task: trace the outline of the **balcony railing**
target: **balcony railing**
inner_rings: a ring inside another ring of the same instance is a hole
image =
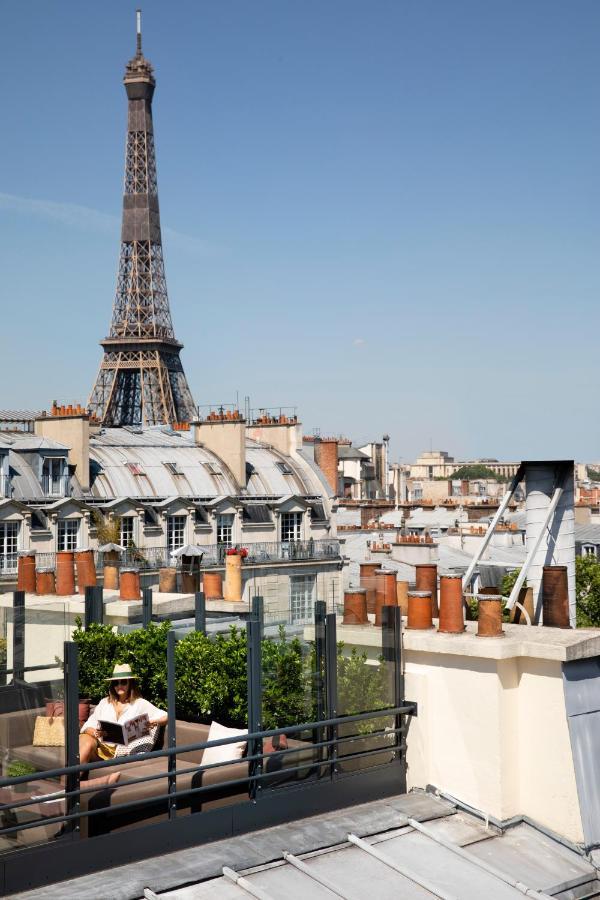
[[[223,721],[246,725],[244,758],[238,759],[225,749],[219,762],[205,755],[206,749],[240,742],[240,734],[214,738],[209,731],[213,712],[203,709],[203,700],[189,698],[188,685],[203,676],[193,634],[179,641],[174,630],[152,644],[151,657],[162,676],[157,681],[147,665],[148,690],[161,692],[155,697],[166,714],[166,729],[147,752],[82,763],[79,754],[80,667],[101,678],[119,656],[120,643],[108,649],[104,635],[88,628],[85,644],[59,641],[34,665],[25,665],[28,625],[21,596],[13,599],[13,657],[4,674],[20,684],[5,685],[6,698],[22,705],[5,715],[2,732],[2,770],[0,774],[0,874],[11,895],[89,871],[155,858],[161,853],[228,838],[276,823],[292,823],[314,813],[315,807],[325,814],[356,803],[406,793],[406,749],[410,718],[417,713],[416,704],[404,698],[400,608],[385,606],[376,659],[356,670],[350,695],[337,673],[345,671],[335,613],[327,614],[325,601],[316,604],[307,638],[283,630],[275,641],[276,656],[290,661],[288,706],[280,707],[282,669],[274,663],[273,643],[265,636],[262,604],[255,602],[244,633],[238,632],[214,644],[216,670],[222,662],[236,680],[234,710],[224,690]],[[51,748],[34,746],[33,733],[45,700],[61,696],[64,746]],[[123,777],[107,791],[96,779],[113,773],[117,766]],[[63,680],[47,678],[60,659],[63,663]],[[206,635],[205,623],[197,622],[196,631]],[[23,757],[26,750],[28,766],[15,766]],[[266,715],[277,722],[265,728]],[[43,611],[32,624],[43,621]],[[27,673],[27,694],[22,688]]]
[[[340,556],[340,545],[338,539],[325,539],[294,542],[262,542],[246,545],[247,555],[244,559],[244,565],[259,565],[280,562],[290,563],[317,560],[333,560]],[[182,563],[181,558],[174,556],[174,548],[161,546],[148,548],[129,548],[119,555],[119,567],[132,566],[151,571],[167,566],[180,567]],[[219,545],[213,544],[202,547],[203,557],[193,557],[198,560],[200,569],[212,568],[224,566],[228,545]],[[17,572],[17,553],[0,555],[0,576],[12,575]],[[36,568],[56,567],[56,553],[52,551],[36,553]],[[96,550],[94,554],[96,567],[99,571],[104,565],[103,554]]]
[[[328,559],[334,559],[340,555],[340,542],[335,539],[324,539],[293,542],[259,542],[246,545],[247,555],[244,559],[244,564],[261,564],[281,561],[288,562]],[[120,555],[120,566],[137,566],[142,569],[154,569],[166,566],[181,565],[181,558],[174,556],[175,548],[163,547],[129,548]],[[200,569],[224,566],[228,545],[213,544],[200,547],[203,553],[203,557],[198,557]],[[101,553],[96,553],[97,566],[102,566],[103,562]]]

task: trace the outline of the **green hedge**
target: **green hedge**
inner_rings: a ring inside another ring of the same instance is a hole
[[[242,727],[247,726],[247,647],[246,632],[232,626],[228,634],[210,638],[199,632],[193,632],[176,643],[175,655],[176,675],[176,717],[191,721],[209,722],[213,719],[227,725]],[[79,694],[96,702],[107,694],[107,679],[116,663],[129,663],[139,679],[143,696],[160,708],[166,709],[166,651],[169,622],[124,634],[115,633],[110,626],[92,624],[85,631],[79,622],[73,636],[79,650]],[[309,721],[316,717],[313,688],[315,660],[314,650],[296,638],[287,640],[283,626],[276,640],[262,640],[263,728],[268,729]],[[365,654],[353,650],[349,656],[344,656],[342,643],[338,647],[338,685],[339,707],[345,715],[388,706],[386,671],[384,667],[368,665]],[[373,723],[366,723],[362,730],[373,730]]]

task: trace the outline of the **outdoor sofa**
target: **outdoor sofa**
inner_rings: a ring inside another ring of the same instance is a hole
[[[125,763],[115,768],[121,773],[119,783],[82,794],[80,808],[82,813],[88,810],[102,810],[95,815],[81,817],[81,837],[93,836],[165,820],[168,816],[168,781],[166,777],[136,784],[131,783],[136,779],[168,772],[167,756]],[[177,816],[191,814],[247,800],[249,796],[249,763],[244,758],[225,766],[177,775]],[[40,772],[64,766],[64,747],[33,747],[33,734],[36,716],[46,714],[42,708],[6,713],[0,716],[0,749],[4,763],[9,759],[31,764]],[[288,754],[275,750],[266,757],[264,771],[267,776],[262,783],[265,788],[301,781],[315,772],[310,763],[317,757],[309,744],[288,738]],[[204,742],[208,739],[209,725],[176,720],[176,744],[181,747]],[[201,764],[203,750],[177,753],[176,772]],[[118,805],[142,800],[149,801],[129,810],[113,809]],[[201,793],[185,793],[191,789],[200,787],[209,788]],[[156,748],[164,747],[164,729]],[[307,767],[297,773],[292,769],[301,763]],[[85,789],[86,781],[80,784]]]

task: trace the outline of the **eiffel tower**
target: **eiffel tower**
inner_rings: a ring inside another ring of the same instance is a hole
[[[155,84],[152,66],[142,53],[141,13],[137,10],[137,52],[126,67],[124,82],[128,98],[128,121],[120,256],[116,290],[109,336],[100,343],[105,352],[88,404],[89,412],[107,426],[143,426],[188,422],[195,417],[196,409],[180,359],[181,343],[176,340],[170,313],[163,259],[152,117],[152,100]]]

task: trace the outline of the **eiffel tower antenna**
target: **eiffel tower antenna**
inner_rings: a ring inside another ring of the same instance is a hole
[[[138,426],[189,422],[195,415],[196,409],[180,360],[181,343],[176,340],[171,318],[163,260],[152,115],[152,102],[155,86],[153,68],[142,52],[141,12],[138,8],[136,12],[136,53],[126,66],[124,82],[128,98],[128,120],[120,256],[116,290],[109,336],[102,341],[104,356],[89,401],[89,411],[107,426]]]

